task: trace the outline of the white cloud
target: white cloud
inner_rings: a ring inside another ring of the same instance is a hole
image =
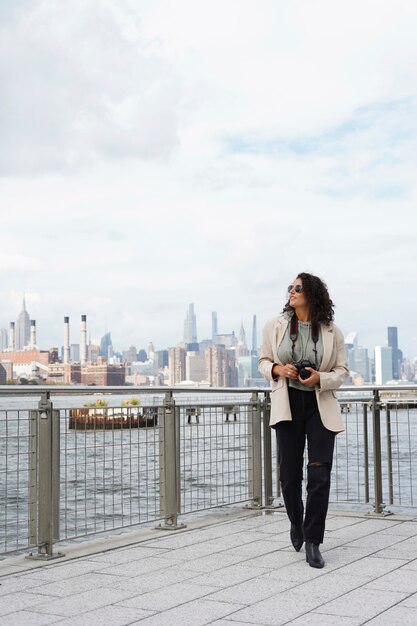
[[[398,325],[404,351],[410,345],[415,299],[409,276],[417,262],[415,243],[416,156],[417,8],[414,2],[355,1],[343,5],[331,1],[217,0],[210,2],[147,0],[142,2],[34,0],[20,6],[0,30],[0,79],[5,95],[0,124],[2,139],[0,147],[0,255],[8,261],[2,276],[0,326],[17,317],[22,292],[28,290],[28,311],[37,318],[39,339],[54,345],[62,340],[62,317],[69,314],[76,327],[80,313],[87,313],[94,337],[104,331],[105,318],[118,348],[153,340],[158,348],[180,341],[187,302],[195,302],[201,338],[210,334],[210,310],[217,309],[222,331],[238,329],[243,318],[248,335],[253,312],[258,314],[259,325],[282,308],[286,285],[296,272],[307,269],[325,278],[337,305],[337,318],[345,331],[357,329],[363,344],[384,343],[387,325]]]

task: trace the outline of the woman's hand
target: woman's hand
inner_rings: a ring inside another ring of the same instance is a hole
[[[275,364],[271,371],[273,378],[281,377],[290,379],[297,380],[298,376],[298,372],[294,365],[288,364],[283,366]]]
[[[298,375],[298,381],[303,384],[309,387],[313,387],[320,384],[320,373],[312,368],[310,367],[303,368],[311,373],[311,374],[309,378],[303,380]]]

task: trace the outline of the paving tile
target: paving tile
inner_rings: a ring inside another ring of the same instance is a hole
[[[157,608],[158,611],[163,611],[209,595],[217,590],[216,587],[198,585],[192,582],[179,582],[164,588],[163,590],[159,589],[126,599],[117,605],[120,606],[146,609],[153,611]]]
[[[136,546],[134,547],[112,550],[94,555],[89,556],[86,560],[95,563],[120,563],[128,561],[139,560],[151,556],[157,556],[169,552],[169,548],[148,547],[142,546],[140,547]]]
[[[293,550],[290,552],[282,550],[277,550],[272,548],[268,553],[249,559],[245,559],[244,565],[250,567],[259,567],[271,569],[278,569],[286,565],[296,563],[302,560],[305,560],[305,556],[302,552],[298,553]]]
[[[244,581],[252,579],[269,571],[261,568],[246,567],[245,565],[233,565],[235,566],[222,568],[211,572],[203,573],[192,579],[193,583],[206,586],[212,586],[218,588],[227,588]]]
[[[390,533],[388,534],[383,534],[377,531],[377,533],[365,536],[350,542],[346,545],[353,547],[358,547],[371,548],[370,553],[373,549],[374,552],[403,542],[405,538],[402,536],[395,535]]]
[[[89,590],[94,590],[104,586],[114,586],[115,583],[119,581],[120,577],[109,574],[105,574],[89,573],[67,579],[44,584],[31,589],[27,589],[27,593],[43,594],[58,597],[65,597],[83,592]]]
[[[150,611],[137,608],[130,608],[117,605],[111,605],[79,615],[68,618],[58,622],[60,626],[98,626],[123,626],[150,616],[155,611]]]
[[[244,560],[240,554],[235,554],[217,553],[219,554],[209,555],[182,563],[182,568],[185,570],[190,570],[202,573],[208,572],[232,565],[239,564]]]
[[[381,534],[394,534],[397,536],[411,537],[417,535],[417,522],[400,522],[392,524],[392,526],[388,527],[381,531],[380,530]]]
[[[334,615],[326,615],[322,613],[317,613],[312,611],[286,623],[286,626],[337,626],[359,626],[363,624],[362,618],[342,616],[338,616],[336,621]]]
[[[35,612],[66,616],[67,617],[84,613],[103,607],[111,605],[121,601],[133,595],[132,590],[118,590],[106,588],[99,588],[93,594],[90,590],[82,593],[63,598],[54,598],[50,601],[41,603],[31,609]]]
[[[206,600],[197,600],[144,619],[136,623],[141,626],[171,626],[175,625],[188,626],[203,626],[206,624],[210,624],[215,620],[224,616],[233,614],[242,607],[238,605],[230,603],[217,602]]]
[[[246,560],[250,558],[255,558],[273,552],[275,553],[279,550],[289,547],[289,540],[283,540],[279,541],[278,539],[272,540],[263,539],[236,547],[227,550],[227,554],[240,555]],[[291,545],[291,551],[294,552],[294,549]]]
[[[52,615],[44,615],[25,610],[22,610],[0,617],[0,626],[45,626],[58,623],[63,618]]]
[[[417,575],[410,575],[410,571],[403,568],[399,568],[372,581],[366,584],[366,589],[379,590],[398,591],[412,594],[417,592]]]
[[[417,622],[416,613],[415,609],[400,605],[391,608],[367,622],[366,621],[366,626],[394,626],[398,625],[405,626],[416,626]]]
[[[58,565],[53,565],[49,564],[40,569],[34,570],[27,575],[28,579],[32,579],[34,582],[39,584],[64,580],[77,576],[91,572],[96,571],[101,568],[96,564],[83,559],[79,559],[74,561],[62,562]]]
[[[28,608],[30,609],[37,608],[37,605],[44,603],[47,598],[45,595],[36,595],[29,593],[19,592],[2,595],[0,598],[0,615],[4,616],[17,611]],[[52,596],[48,596],[51,601],[56,599]]]
[[[245,605],[250,605],[265,599],[279,592],[292,588],[296,583],[286,580],[277,580],[274,576],[274,572],[269,572],[265,574],[225,587],[223,584],[223,588],[210,596],[211,600],[221,601],[225,602],[229,601],[235,603]]]
[[[319,608],[316,608],[316,612],[320,613],[358,617],[362,618],[363,620],[372,618],[384,610],[396,604],[408,596],[404,593],[383,591],[377,591],[361,588],[345,594],[336,599],[324,604]]]
[[[322,603],[330,601],[348,592],[362,587],[369,580],[355,576],[343,576],[336,575],[333,571],[322,576],[303,582],[292,589],[292,594],[300,594],[320,599]]]
[[[407,598],[402,602],[402,605],[413,608],[417,609],[417,594],[413,594]]]
[[[143,559],[102,567],[102,564],[97,572],[103,574],[119,575],[128,577],[152,572],[170,567],[173,563],[169,560],[161,556],[159,557],[150,557]]]
[[[43,583],[36,579],[34,581],[33,577],[24,574],[22,575],[14,575],[0,578],[0,592],[2,596],[8,593],[12,593],[20,591],[25,591],[33,588]]]
[[[361,578],[374,579],[398,568],[408,565],[407,561],[400,559],[389,559],[373,556],[362,558],[346,564],[337,571],[341,576],[350,575],[354,576],[356,575]]]
[[[407,562],[404,566],[404,569],[411,570],[417,570],[417,559]]]
[[[233,619],[254,624],[277,626],[285,624],[291,620],[315,608],[321,604],[321,600],[299,594],[294,594],[292,589],[277,594],[253,605],[240,610],[233,615]]]

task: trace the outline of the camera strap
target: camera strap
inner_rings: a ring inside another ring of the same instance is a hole
[[[295,346],[298,336],[299,328],[298,319],[295,313],[294,313],[290,321],[290,338],[292,342],[292,359],[295,360],[294,356]],[[316,364],[317,364],[317,343],[319,339],[319,324],[316,322],[312,322],[311,327],[311,337],[314,344],[313,353],[314,351]]]

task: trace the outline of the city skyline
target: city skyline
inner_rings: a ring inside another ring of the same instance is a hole
[[[234,332],[237,343],[243,328],[244,334],[249,338],[245,343],[253,349],[253,333],[255,329],[257,337],[257,347],[260,347],[262,339],[262,327],[259,331],[256,319],[256,313],[252,314],[251,324],[244,324],[242,319],[238,327],[225,329],[219,322],[219,316],[218,311],[211,310],[206,327],[210,327],[210,333],[206,335],[199,333],[199,317],[195,310],[195,304],[190,302],[184,311],[182,325],[183,331],[177,331],[177,339],[170,344],[158,344],[158,338],[148,337],[145,342],[132,341],[114,347],[115,339],[110,339],[114,352],[121,353],[134,345],[138,350],[146,348],[150,342],[156,345],[156,350],[163,350],[186,343],[197,343],[197,332],[201,337],[200,341],[208,340],[213,338],[213,331],[216,327],[219,336]],[[75,319],[68,316],[62,317],[62,341],[53,343],[42,343],[42,349],[48,349],[54,347],[65,349],[65,341],[68,335],[71,345],[79,345],[83,343],[101,346],[103,340],[109,341],[109,336],[115,334],[112,328],[108,329],[106,320],[105,332],[95,335],[92,339],[91,330],[91,318],[85,314],[80,314]],[[368,350],[372,354],[376,347],[392,347],[396,352],[400,351],[401,355],[411,360],[417,359],[417,354],[409,357],[401,339],[401,329],[396,326],[387,326],[384,330],[385,336],[383,341],[370,346],[365,346],[363,340],[361,332],[357,330],[344,333],[346,344],[350,343],[352,337],[356,348]],[[23,309],[15,318],[19,321],[24,311],[29,317],[26,307],[26,296],[23,296]],[[8,334],[10,322],[15,323],[15,330],[17,322],[11,321],[6,325],[2,325],[0,316],[0,329]],[[39,334],[39,325],[36,320],[36,338]],[[35,322],[34,316],[30,316],[30,323]],[[397,371],[393,360],[393,372]],[[187,341],[187,333],[189,333],[188,339],[192,339],[196,341]],[[41,341],[36,341],[39,346]],[[85,356],[81,360],[85,360]]]
[[[174,345],[182,337],[185,306],[193,301],[199,322],[198,337],[211,337],[211,310],[219,311],[219,332],[239,331],[242,319],[247,332],[256,311],[259,336],[266,321],[283,310],[287,285],[303,270],[324,278],[336,307],[336,322],[345,334],[357,329],[363,346],[385,345],[387,326],[397,326],[405,357],[417,356],[416,301],[412,275],[416,266],[417,130],[417,4],[404,0],[387,0],[375,10],[375,0],[353,0],[347,3],[270,0],[213,0],[209,3],[160,0],[89,0],[67,3],[56,0],[1,0],[0,78],[4,95],[0,120],[0,328],[17,319],[23,291],[41,344],[62,344],[62,316],[88,315],[92,337],[98,340],[109,327],[115,346],[146,345],[151,337],[158,346]]]

